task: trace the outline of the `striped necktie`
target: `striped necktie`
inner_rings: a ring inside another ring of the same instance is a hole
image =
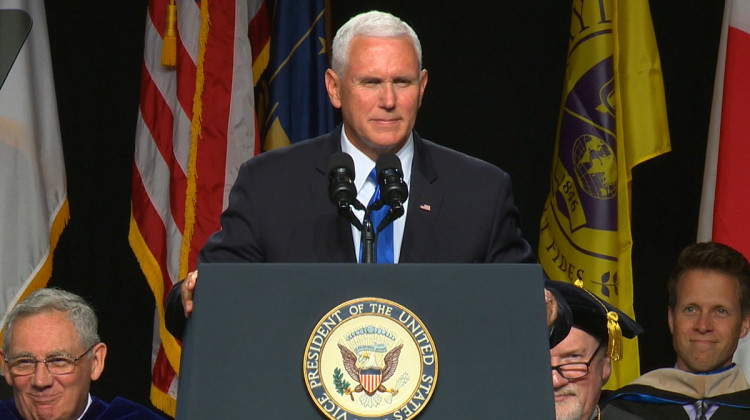
[[[695,405],[696,414],[695,419],[698,420],[707,420],[706,413],[707,412],[709,407],[709,403],[707,401],[703,400],[699,400],[695,402],[694,407]]]

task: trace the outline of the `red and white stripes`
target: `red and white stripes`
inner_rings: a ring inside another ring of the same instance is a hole
[[[171,286],[196,267],[198,252],[210,234],[218,229],[220,212],[225,208],[228,194],[240,164],[259,151],[255,121],[253,83],[253,56],[250,45],[251,21],[265,6],[259,1],[177,0],[177,39],[175,68],[161,65],[161,49],[166,26],[168,0],[150,0],[145,37],[144,59],[134,161],[130,242],[154,294],[156,302],[160,345],[155,357],[151,396],[155,406],[174,416],[176,392],[176,374],[179,370],[180,344],[165,329],[163,319],[164,299]]]

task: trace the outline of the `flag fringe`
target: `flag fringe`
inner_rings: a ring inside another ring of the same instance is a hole
[[[26,298],[29,294],[35,290],[46,287],[52,273],[54,252],[57,246],[60,237],[70,218],[69,204],[66,198],[51,224],[50,233],[50,247],[49,252],[46,258],[38,272],[30,282],[23,293],[16,302],[19,302]]]
[[[202,0],[201,5],[201,27],[199,37],[199,53],[196,74],[196,85],[193,103],[193,115],[191,123],[191,142],[186,191],[185,222],[182,245],[180,255],[180,265],[179,278],[183,279],[187,276],[189,269],[189,259],[195,225],[195,207],[197,200],[197,162],[198,142],[202,136],[202,97],[205,80],[204,67],[207,40],[210,25],[209,4],[209,0]]]
[[[176,399],[167,393],[164,392],[157,387],[152,382],[151,387],[150,398],[153,405],[158,409],[174,418],[176,415]]]
[[[28,283],[22,292],[13,303],[13,306],[24,299],[35,290],[41,289],[46,287],[51,277],[53,265],[53,256],[61,235],[68,223],[70,218],[69,202],[66,197],[54,218],[50,228],[50,246],[49,251],[41,266],[32,279]],[[0,331],[0,343],[4,336],[4,325]],[[11,308],[7,308],[9,313]]]
[[[164,321],[164,299],[166,291],[164,289],[164,283],[160,267],[156,259],[151,252],[146,243],[135,220],[131,208],[131,213],[130,228],[128,237],[130,245],[152,291],[159,316],[159,334],[163,348],[171,366],[176,373],[179,373],[181,348],[177,340],[166,328]]]

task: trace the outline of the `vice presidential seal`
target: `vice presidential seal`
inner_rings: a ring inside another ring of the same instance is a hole
[[[394,302],[378,298],[359,298],[340,304],[323,317],[312,332],[304,354],[303,371],[308,391],[318,408],[330,419],[370,419],[397,420],[413,418],[426,406],[435,388],[438,371],[438,361],[434,342],[422,321],[406,308]]]

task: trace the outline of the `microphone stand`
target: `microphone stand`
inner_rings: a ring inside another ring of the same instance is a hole
[[[378,200],[366,209],[363,221],[363,229],[360,229],[361,233],[361,241],[363,245],[362,263],[377,263],[377,256],[376,252],[377,246],[377,239],[379,235],[385,228],[389,224],[399,217],[404,214],[404,209],[402,205],[398,204],[390,208],[388,213],[376,228],[370,218],[370,212],[374,210],[378,210],[385,205],[382,200]]]
[[[370,218],[370,208],[365,208],[357,199],[353,202],[349,203],[340,203],[338,207],[339,214],[345,218],[361,232],[362,253],[361,257],[362,263],[376,263],[376,249],[377,233]],[[361,223],[354,214],[351,208],[352,206],[357,209],[364,211],[363,221]]]
[[[361,262],[371,264],[377,263],[376,252],[375,254],[377,235],[370,219],[369,208],[365,211],[365,215],[363,221],[363,227],[361,230],[361,242],[363,246],[362,251]]]

